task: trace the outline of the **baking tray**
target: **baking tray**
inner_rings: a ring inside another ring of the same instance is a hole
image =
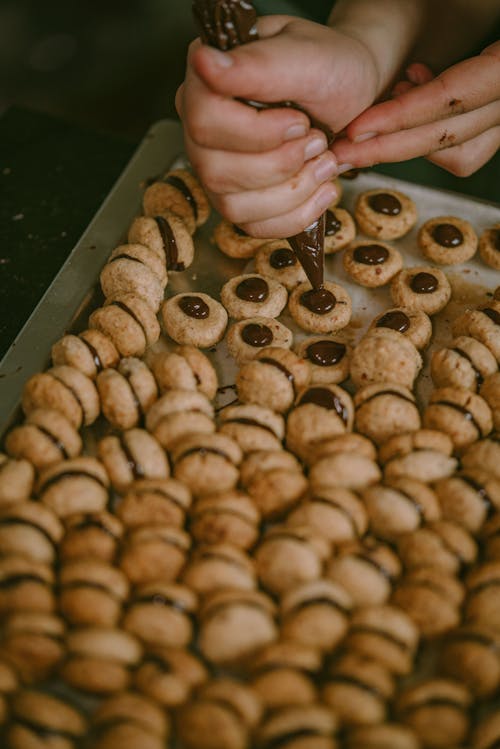
[[[0,363],[0,433],[4,433],[18,414],[23,385],[30,376],[50,366],[50,346],[64,334],[84,329],[90,311],[102,302],[97,282],[100,271],[114,247],[125,240],[127,230],[134,217],[140,213],[142,192],[148,181],[172,167],[186,164],[181,124],[169,119],[153,124],[101,207],[78,242],[34,311]],[[424,220],[437,215],[454,215],[469,220],[479,233],[500,220],[500,206],[449,192],[444,192],[367,171],[360,173],[355,180],[342,180],[343,191],[342,205],[352,212],[356,195],[361,191],[374,188],[393,188],[408,194],[416,203],[419,213],[418,224],[407,236],[393,243],[403,252],[406,266],[425,263],[417,248],[416,239],[417,228]],[[166,294],[197,290],[203,291],[218,298],[221,286],[229,277],[252,269],[252,263],[227,258],[214,245],[212,239],[213,228],[220,219],[214,211],[208,222],[195,236],[196,253],[194,262],[184,273],[170,273]],[[500,282],[500,273],[485,266],[478,257],[464,265],[445,268],[454,291],[452,302],[434,319],[434,347],[442,345],[450,336],[450,322],[463,308],[482,303]],[[338,336],[352,343],[359,338],[375,315],[392,304],[387,287],[367,290],[351,282],[344,272],[340,253],[326,259],[326,277],[344,284],[353,299],[353,316],[349,325]],[[230,387],[234,383],[235,365],[222,342],[211,355],[218,370],[222,392],[218,395],[223,403],[235,396]],[[424,400],[431,383],[425,368],[419,379],[417,396]],[[297,339],[304,335],[285,313],[280,319],[293,330]],[[153,349],[168,347],[168,342],[163,337]]]

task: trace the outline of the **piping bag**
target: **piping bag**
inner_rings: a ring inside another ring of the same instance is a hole
[[[257,13],[250,0],[194,0],[192,7],[194,16],[199,28],[202,41],[224,52],[240,45],[259,39],[256,25]],[[301,301],[307,307],[318,314],[323,314],[331,309],[336,302],[332,293],[323,288],[324,278],[324,248],[325,214],[322,214],[317,220],[298,234],[288,239],[313,288],[303,294]],[[252,100],[237,99],[242,102],[257,109],[284,108],[291,108],[304,112],[310,120],[311,126],[324,132],[330,145],[333,140],[333,132],[324,124],[317,120],[299,105],[291,101],[281,101],[273,103],[265,103]]]

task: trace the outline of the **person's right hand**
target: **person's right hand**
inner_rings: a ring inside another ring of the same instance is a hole
[[[322,213],[335,197],[335,189],[332,179],[336,173],[336,161],[322,132],[311,128],[308,116],[291,108],[258,110],[239,101],[235,97],[269,103],[291,100],[336,132],[341,131],[355,117],[372,103],[377,93],[378,75],[373,55],[360,41],[326,26],[286,16],[266,16],[258,20],[259,40],[236,48],[229,52],[221,52],[196,41],[190,47],[185,81],[177,93],[176,105],[184,126],[187,156],[209,194],[212,204],[223,216],[255,237],[286,237],[297,233],[310,224]]]

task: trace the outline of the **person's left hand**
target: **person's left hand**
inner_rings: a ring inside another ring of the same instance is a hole
[[[346,130],[347,137],[337,140],[332,147],[341,171],[352,167],[361,168],[380,163],[401,161],[422,156],[458,176],[468,176],[485,164],[500,147],[500,41],[483,50],[480,55],[455,65],[434,78],[422,65],[412,80],[398,83],[393,92],[394,98],[371,107],[351,122]]]

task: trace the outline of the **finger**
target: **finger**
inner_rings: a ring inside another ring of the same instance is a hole
[[[500,123],[500,101],[496,101],[475,111],[442,121],[399,132],[376,136],[355,145],[346,139],[334,142],[332,149],[336,156],[339,165],[347,164],[357,167],[371,166],[377,163],[401,161],[430,154],[438,150],[459,144],[476,136],[488,129]]]
[[[327,143],[324,134],[314,129],[309,137],[292,141],[270,151],[248,154],[201,148],[190,139],[189,135],[185,133],[186,152],[191,163],[205,187],[212,192],[220,194],[227,194],[278,185],[298,174],[306,162],[322,154],[335,164],[335,159],[327,149]]]
[[[280,184],[262,189],[226,194],[212,194],[215,206],[228,220],[239,225],[246,223],[265,220],[281,214],[290,212],[295,210],[308,200],[323,183],[331,179],[336,172],[336,165],[334,157],[329,151],[321,156],[308,162],[300,172],[291,179]]]
[[[384,134],[412,128],[479,108],[500,97],[500,59],[491,55],[481,55],[457,64],[424,85],[416,87],[394,100],[383,102],[367,110],[351,123],[348,128],[348,136],[354,143],[368,133]]]
[[[474,138],[460,145],[439,151],[427,157],[429,161],[445,169],[458,177],[468,177],[489,161],[495,154],[500,147],[500,125],[487,130]]]
[[[336,190],[332,182],[323,184],[307,201],[292,211],[263,220],[245,223],[238,225],[251,236],[269,238],[280,238],[292,236],[302,231],[313,223],[327,208],[336,197]]]
[[[409,81],[417,85],[421,85],[426,83],[430,81],[435,77],[433,73],[430,68],[426,65],[422,63],[412,63],[407,67],[406,71],[406,75]]]
[[[395,97],[405,93],[412,88],[413,88],[414,84],[409,81],[402,80],[396,83],[391,92],[391,97]]]

